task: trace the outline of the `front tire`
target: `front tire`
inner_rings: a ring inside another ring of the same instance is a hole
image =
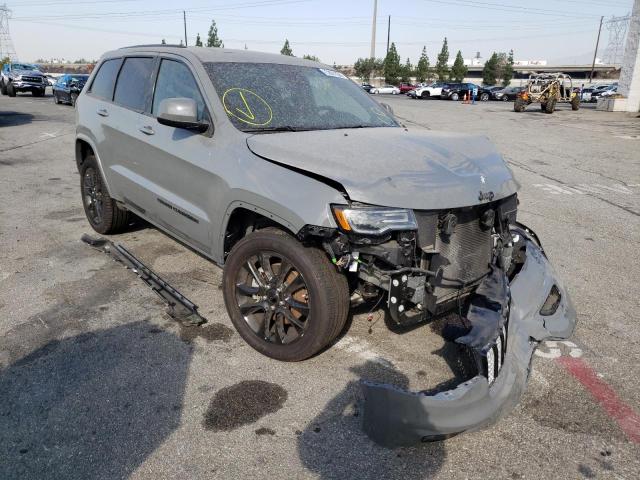
[[[16,91],[14,86],[12,85],[14,84],[8,83],[10,84],[6,86],[7,94],[10,97],[16,97]]]
[[[421,97],[419,98],[423,99],[428,100],[430,99],[430,92],[422,92]]]
[[[349,306],[349,295],[346,277],[338,272],[321,249],[304,246],[290,235],[280,230],[270,228],[249,234],[236,244],[227,258],[223,274],[223,291],[226,308],[237,331],[248,344],[263,355],[282,361],[300,361],[308,358],[320,351],[338,335],[346,322]]]
[[[514,103],[514,111],[517,112],[522,112],[524,111],[526,107],[526,102],[522,99],[517,97]]]
[[[3,95],[7,95],[7,88],[4,82],[5,81],[0,81],[0,93]]]
[[[550,114],[552,114],[553,113],[555,109],[556,101],[555,99],[549,99],[545,105],[545,113]]]
[[[76,102],[78,97],[78,94],[77,93],[73,93],[70,95],[71,105],[75,107]]]
[[[54,102],[55,104],[59,104],[61,103],[59,98],[57,94],[54,91],[53,93]]]
[[[80,166],[80,176],[82,200],[86,216],[92,228],[97,232],[101,234],[111,234],[118,233],[126,229],[129,222],[129,216],[127,211],[118,207],[115,201],[110,197],[100,171],[97,161],[93,155],[88,155]]]
[[[457,93],[453,93],[450,98],[453,101],[458,101],[459,99],[459,94]]]

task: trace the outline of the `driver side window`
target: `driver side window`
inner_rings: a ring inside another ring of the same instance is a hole
[[[152,114],[157,117],[158,109],[161,101],[168,98],[189,98],[195,100],[198,108],[198,120],[202,121],[205,114],[205,104],[195,80],[192,74],[186,65],[178,61],[166,59],[162,59],[156,83],[153,101]]]

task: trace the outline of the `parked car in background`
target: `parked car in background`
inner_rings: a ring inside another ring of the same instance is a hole
[[[369,92],[369,93],[374,94],[391,94],[396,95],[401,93],[399,88],[395,86],[391,85],[384,85],[380,87],[373,87]]]
[[[86,83],[90,75],[82,74],[68,74],[60,77],[52,88],[53,92],[54,101],[56,104],[63,103],[67,103],[71,105],[75,105],[76,100]]]
[[[370,93],[371,89],[374,88],[373,85],[372,85],[368,83],[362,83],[361,86],[366,92]]]
[[[411,98],[415,98],[428,99],[434,97],[439,98],[441,94],[442,87],[444,86],[444,82],[435,82],[430,84],[419,87],[408,93]]]
[[[496,90],[491,93],[495,100],[510,101],[514,101],[518,95],[525,87],[507,87],[502,89]]]
[[[400,89],[400,93],[407,94],[407,93],[416,89],[416,85],[410,84],[412,83],[406,83],[404,82],[399,84],[398,88]]]
[[[3,95],[7,95],[11,97],[15,97],[17,92],[30,92],[34,96],[44,96],[46,87],[48,83],[44,74],[40,71],[36,65],[19,63],[8,63],[3,66],[0,78],[0,90]]]
[[[53,75],[49,74],[45,74],[47,82],[47,85],[51,87],[56,83],[59,77],[59,76],[57,77]]]
[[[581,97],[581,101],[582,103],[591,102],[592,100],[592,94],[595,88],[589,87],[586,88],[582,89],[581,93],[580,91]]]
[[[590,101],[593,102],[597,102],[597,99],[606,92],[609,91],[615,87],[616,89],[617,87],[617,83],[613,83],[615,84],[605,84],[599,85],[594,87],[593,91],[591,93],[591,97]]]
[[[453,101],[457,101],[463,98],[475,89],[478,91],[476,98],[477,100],[488,101],[490,98],[490,93],[487,89],[478,86],[472,83],[446,83],[442,89],[441,94],[441,99],[449,99]]]
[[[487,101],[495,99],[493,95],[496,91],[502,90],[504,88],[501,86],[480,86],[479,88],[478,99],[482,101]]]
[[[602,97],[608,97],[617,94],[618,85],[615,85],[601,92],[599,96]]]

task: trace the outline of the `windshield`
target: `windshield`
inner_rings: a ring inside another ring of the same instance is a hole
[[[221,63],[204,63],[204,67],[212,81],[229,118],[235,127],[246,132],[293,130],[323,130],[330,129],[399,126],[390,114],[367,94],[362,88],[343,75],[332,70],[314,67],[266,63]]]
[[[37,68],[35,65],[27,64],[13,64],[13,69],[18,70],[37,70]]]

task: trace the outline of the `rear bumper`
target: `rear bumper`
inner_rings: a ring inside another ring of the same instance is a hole
[[[571,335],[575,326],[576,314],[567,292],[558,280],[549,262],[533,236],[517,226],[513,231],[526,238],[526,259],[520,271],[510,284],[511,306],[509,311],[507,347],[503,365],[494,382],[490,384],[485,376],[479,375],[451,390],[432,395],[408,391],[389,385],[363,381],[362,386],[364,397],[363,423],[366,433],[377,443],[388,446],[410,445],[418,442],[442,439],[464,431],[476,430],[493,423],[512,410],[525,390],[531,367],[532,356],[539,343],[546,339],[565,339]],[[561,293],[561,299],[556,311],[552,315],[543,316],[539,313],[554,284]]]

